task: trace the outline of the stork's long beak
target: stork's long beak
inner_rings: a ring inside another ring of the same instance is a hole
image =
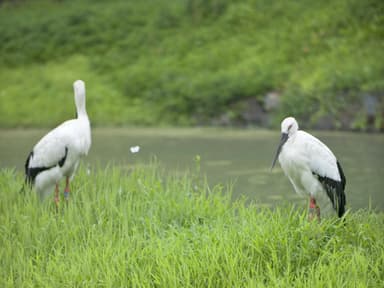
[[[275,165],[276,161],[277,160],[283,146],[288,139],[288,134],[286,133],[282,133],[281,136],[280,142],[275,155],[274,159],[272,163],[271,170],[272,170]]]

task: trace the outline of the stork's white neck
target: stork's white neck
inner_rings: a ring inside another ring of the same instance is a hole
[[[80,118],[84,118],[84,117],[88,118],[88,116],[86,110],[85,101],[85,97],[81,99],[78,99],[81,97],[77,97],[76,99],[76,103],[77,117]]]
[[[74,95],[77,113],[78,118],[84,118],[84,117],[88,118],[88,116],[86,110],[86,103],[85,86],[84,82],[82,80],[79,80],[75,81],[73,86],[74,88]]]

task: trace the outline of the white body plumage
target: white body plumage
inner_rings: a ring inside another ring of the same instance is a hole
[[[80,160],[83,156],[87,155],[91,145],[91,137],[90,124],[86,110],[85,97],[85,85],[83,81],[78,80],[73,83],[75,101],[78,118],[66,121],[45,135],[34,147],[27,160],[25,168],[26,172],[26,179],[29,183],[34,184],[36,191],[43,197],[52,192],[55,185],[64,177],[72,178],[76,170]]]
[[[321,208],[325,211],[330,210],[328,207],[333,207],[341,218],[344,212],[345,198],[344,190],[345,186],[345,178],[342,169],[335,156],[329,148],[317,138],[304,131],[298,130],[298,124],[294,118],[288,116],[282,123],[282,139],[277,152],[273,165],[274,165],[277,157],[284,172],[292,184],[295,190],[299,195],[306,196],[317,201]]]

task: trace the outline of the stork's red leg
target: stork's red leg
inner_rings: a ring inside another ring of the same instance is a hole
[[[54,201],[56,206],[56,210],[58,210],[59,200],[59,190],[58,183],[56,183],[55,190],[55,194]]]
[[[315,198],[311,196],[310,198],[309,209],[309,221],[312,221],[314,218],[315,216],[320,222],[320,208],[316,203],[316,202]]]
[[[66,185],[64,191],[64,197],[66,201],[68,201],[70,189],[69,182],[69,178],[67,175],[66,180]]]

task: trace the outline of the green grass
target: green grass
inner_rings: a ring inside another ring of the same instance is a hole
[[[258,208],[253,204],[245,205],[243,200],[232,202],[230,190],[221,185],[209,188],[198,170],[175,175],[164,172],[158,164],[154,163],[147,166],[139,166],[131,169],[111,167],[105,169],[95,168],[88,175],[82,167],[73,183],[73,192],[68,206],[61,204],[59,214],[55,212],[52,198],[40,204],[35,194],[19,194],[23,176],[12,170],[0,169],[0,190],[2,194],[0,205],[0,287],[382,287],[384,283],[384,214],[371,211],[359,211],[347,214],[344,222],[329,218],[320,224],[308,222],[302,210],[289,206],[270,209]]]
[[[72,104],[72,82],[78,78],[84,79],[88,86],[88,110],[94,125],[123,125],[128,124],[151,125],[193,125],[197,123],[210,123],[210,119],[227,112],[233,118],[240,117],[243,102],[254,97],[262,103],[265,94],[277,90],[282,96],[282,106],[275,116],[279,121],[282,115],[293,114],[309,124],[325,115],[331,115],[339,125],[345,117],[351,118],[350,129],[366,125],[360,96],[369,93],[380,96],[384,90],[384,65],[382,60],[384,44],[384,2],[380,0],[273,1],[259,0],[196,0],[174,1],[163,0],[123,1],[58,1],[41,0],[37,1],[6,1],[0,5],[0,125],[4,127],[25,126],[51,126],[73,115],[68,109]],[[54,108],[55,113],[43,113]],[[379,115],[377,126],[383,120]]]

